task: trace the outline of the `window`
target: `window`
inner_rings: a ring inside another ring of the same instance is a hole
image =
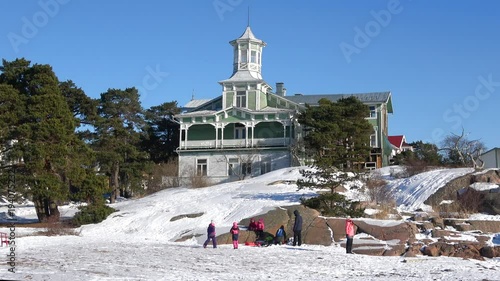
[[[269,160],[262,160],[261,163],[261,174],[263,174],[267,173],[271,171],[271,161]]]
[[[207,159],[197,159],[197,171],[196,175],[199,176],[207,176]]]
[[[236,174],[234,173],[238,171],[237,170],[239,162],[237,158],[230,158],[228,161],[228,175],[231,176]]]
[[[247,50],[241,50],[240,58],[240,62],[243,63],[247,63],[248,59],[247,61]]]
[[[251,51],[251,58],[250,62],[253,63],[257,63],[257,51]]]
[[[376,106],[369,106],[370,112],[370,116],[368,117],[372,118],[376,118],[377,117],[376,110]]]
[[[373,147],[377,147],[377,139],[375,134],[371,135],[370,136],[370,146]]]
[[[246,107],[246,91],[237,91],[236,98],[236,107]]]
[[[246,133],[245,126],[241,124],[237,123],[239,124],[235,124],[235,128],[234,137],[236,139],[245,139],[246,137]]]
[[[251,163],[242,163],[241,168],[242,168],[241,170],[241,174],[244,175],[251,175]]]
[[[378,127],[379,126],[375,126],[374,129],[373,133],[370,136],[370,147],[378,147],[377,137]]]

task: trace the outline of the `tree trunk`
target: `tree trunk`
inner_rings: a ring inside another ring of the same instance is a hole
[[[49,198],[42,198],[38,197],[33,199],[37,216],[39,222],[55,222],[59,221],[60,217],[60,213],[57,206],[56,202],[55,202]]]
[[[116,162],[113,166],[112,176],[111,180],[112,190],[110,198],[110,202],[113,203],[115,203],[117,196],[118,198],[119,192],[119,163]]]

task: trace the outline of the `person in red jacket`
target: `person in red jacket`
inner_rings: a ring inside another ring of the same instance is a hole
[[[352,254],[352,250],[353,238],[355,234],[354,224],[350,216],[348,216],[345,223],[345,229],[347,241],[346,244],[346,253]]]
[[[257,240],[259,240],[263,239],[264,226],[264,222],[262,218],[261,217],[257,223],[256,232]]]
[[[230,232],[232,235],[233,248],[236,249],[238,249],[238,245],[239,229],[237,222],[233,222],[233,225],[231,229],[230,228]]]
[[[257,225],[257,224],[254,218],[251,218],[248,228],[249,231],[256,231]]]

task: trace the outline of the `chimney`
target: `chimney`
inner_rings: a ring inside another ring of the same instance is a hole
[[[276,94],[280,96],[286,96],[286,88],[284,88],[284,83],[282,82],[277,82],[276,85]]]

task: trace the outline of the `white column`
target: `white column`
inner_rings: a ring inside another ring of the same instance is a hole
[[[255,129],[255,122],[250,123],[252,124],[252,128],[251,143],[251,147],[255,147],[254,135]]]
[[[282,123],[284,131],[283,134],[283,146],[286,146],[286,124],[284,123]]]
[[[215,148],[218,148],[218,135],[219,129],[218,131],[219,127],[219,124],[215,124],[215,128],[216,132],[215,137]]]
[[[184,126],[182,124],[180,128],[179,143],[180,144],[179,147],[182,151],[182,140],[183,130],[185,129],[181,128]]]
[[[247,125],[249,124],[245,123],[245,147],[249,147],[248,134],[248,127]]]
[[[221,148],[225,147],[223,146],[224,138],[224,131],[225,125],[223,124],[221,124],[221,143],[220,148]]]

